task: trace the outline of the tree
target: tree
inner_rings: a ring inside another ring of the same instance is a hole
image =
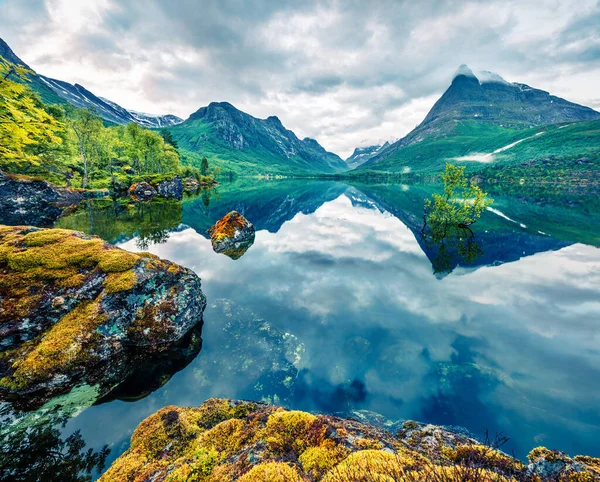
[[[431,200],[426,198],[424,208],[424,228],[428,226],[432,230],[433,238],[441,238],[447,235],[450,229],[457,228],[470,230],[470,226],[476,222],[484,211],[493,201],[473,182],[468,182],[464,174],[465,166],[458,166],[447,163],[445,170],[442,174],[442,179],[444,183],[444,194],[433,193]]]
[[[450,273],[460,260],[471,263],[483,253],[475,238],[470,226],[476,222],[484,211],[493,201],[473,182],[467,181],[464,173],[465,167],[446,163],[446,168],[442,175],[442,179],[444,183],[444,194],[434,193],[431,199],[426,199],[424,209],[424,224],[421,232],[424,240],[431,248],[435,249],[435,254],[431,257],[434,273]]]
[[[200,167],[201,173],[204,177],[205,176],[208,174],[209,166],[208,161],[206,157],[203,157],[201,163],[201,169]]]
[[[103,129],[103,125],[101,119],[92,111],[88,109],[73,109],[68,118],[68,122],[77,139],[78,150],[83,168],[82,182],[81,187],[85,189],[88,183],[93,164],[97,157],[100,135]]]
[[[160,132],[160,134],[162,137],[165,143],[171,146],[175,149],[177,150],[178,146],[177,142],[173,139],[171,132],[168,130],[163,128]]]

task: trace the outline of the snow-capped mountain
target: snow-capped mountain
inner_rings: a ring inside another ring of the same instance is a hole
[[[345,161],[350,169],[353,169],[361,165],[377,154],[383,149],[387,148],[391,143],[387,141],[381,144],[381,142],[375,145],[360,147],[355,148],[353,154],[345,160]]]

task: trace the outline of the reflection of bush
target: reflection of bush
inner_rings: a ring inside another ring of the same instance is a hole
[[[57,226],[85,232],[89,234],[94,234],[111,243],[122,242],[137,237],[136,243],[139,249],[147,249],[149,245],[164,242],[168,239],[169,233],[178,227],[182,220],[182,206],[180,202],[169,200],[157,200],[147,203],[132,203],[128,200],[122,200],[100,199],[87,201],[74,213],[58,221]]]

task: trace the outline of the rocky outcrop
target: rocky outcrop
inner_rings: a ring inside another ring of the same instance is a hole
[[[128,194],[134,201],[138,201],[142,202],[151,200],[157,195],[157,191],[153,186],[146,182],[139,182],[131,185],[128,190]]]
[[[61,214],[70,207],[79,203],[84,197],[81,192],[72,189],[58,188],[45,181],[9,175],[0,171],[0,223],[10,225],[28,224],[45,227],[52,226]]]
[[[210,399],[198,408],[165,407],[141,422],[133,434],[129,450],[116,460],[99,481],[104,482],[128,480],[160,482],[170,480],[201,480],[207,482],[225,482],[237,480],[243,482],[273,481],[288,482],[317,481],[332,482],[367,481],[503,481],[600,481],[600,459],[577,457],[562,469],[554,470],[550,476],[532,470],[540,456],[546,457],[548,451],[542,448],[534,449],[529,456],[531,463],[530,467],[497,449],[483,444],[465,435],[441,427],[408,421],[394,434],[380,428],[351,419],[286,410],[276,406],[253,402]],[[567,457],[556,451],[554,458]]]
[[[166,350],[201,322],[206,303],[199,279],[192,271],[147,253],[131,253],[111,246],[99,238],[68,230],[0,226],[0,398],[17,401],[23,398],[31,405],[68,390],[77,382],[95,383],[112,379],[130,350],[141,347],[148,353]]]
[[[157,189],[158,194],[166,199],[170,199],[181,200],[183,195],[183,185],[181,177],[175,177],[175,178],[168,180],[162,182],[158,184]]]
[[[232,211],[216,222],[217,223],[209,229],[208,233],[211,237],[211,241],[215,252],[224,254],[233,259],[238,259],[251,247],[254,242],[255,236],[255,230],[253,225],[246,218],[236,211]]]

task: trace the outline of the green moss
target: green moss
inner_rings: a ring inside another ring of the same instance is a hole
[[[107,293],[114,293],[131,290],[136,286],[137,282],[137,278],[136,274],[131,270],[127,270],[129,271],[111,273],[107,276],[103,284],[104,287]]]
[[[104,316],[99,313],[98,307],[99,299],[83,302],[64,316],[43,336],[41,340],[26,356],[15,361],[12,366],[14,370],[12,376],[1,379],[0,384],[8,388],[17,389],[23,388],[34,382],[48,378],[49,374],[69,371],[86,364],[89,354],[86,345],[93,342],[95,329],[105,321]]]
[[[417,422],[410,420],[406,421],[405,421],[402,428],[406,430],[411,430],[416,428],[419,426]]]
[[[378,450],[366,450],[356,452],[350,455],[342,462],[336,466],[323,478],[323,482],[348,482],[358,480],[369,480],[381,482],[399,480],[404,480],[404,472],[402,468],[401,460],[396,455],[386,452]]]
[[[326,473],[336,465],[347,457],[349,450],[342,446],[335,443],[331,440],[327,440],[317,447],[310,447],[303,452],[299,458],[299,461],[304,471],[315,480],[320,480],[323,476]]]
[[[110,273],[126,271],[132,269],[139,257],[140,256],[121,250],[116,249],[103,253],[97,257],[98,263],[98,267],[105,272]]]
[[[293,451],[298,454],[300,454],[309,447],[318,445],[323,441],[324,435],[324,427],[316,424],[318,418],[309,413],[298,411],[286,411],[280,410],[270,415],[266,424],[266,427],[262,435],[271,449],[277,452],[282,452]]]
[[[51,230],[44,230],[34,231],[27,234],[23,237],[23,241],[26,245],[30,247],[34,247],[43,246],[48,244],[55,243],[73,234],[72,231],[61,229],[53,229]]]
[[[302,479],[295,468],[287,463],[279,462],[270,462],[266,463],[260,464],[251,469],[249,472],[238,479],[239,482],[302,482]]]
[[[484,467],[490,469],[496,469],[504,473],[509,472],[519,472],[525,469],[525,466],[519,461],[499,451],[485,445],[466,444],[451,448],[448,447],[442,450],[442,455],[448,460],[456,464],[463,465],[467,465],[470,467]]]
[[[434,436],[442,445],[443,458],[431,452],[430,447],[409,448],[385,431],[354,421],[296,411],[288,411],[271,406],[244,402],[235,403],[220,399],[211,399],[198,408],[166,407],[144,421],[134,433],[129,450],[119,458],[101,478],[100,482],[163,480],[171,482],[296,481],[341,482],[414,482],[421,481],[510,482],[529,479],[522,463],[496,450],[475,443],[456,446],[444,445],[445,439],[436,431]],[[600,467],[600,460],[589,457],[575,457],[584,469],[576,473],[569,464],[556,480],[568,482],[586,482],[597,479],[596,468]],[[559,456],[574,461],[563,454],[539,447],[534,452],[533,457]],[[362,445],[385,447],[381,450],[361,449]]]
[[[541,459],[551,462],[553,462],[562,458],[560,452],[548,449],[542,445],[531,450],[527,457],[530,462],[534,462]]]

